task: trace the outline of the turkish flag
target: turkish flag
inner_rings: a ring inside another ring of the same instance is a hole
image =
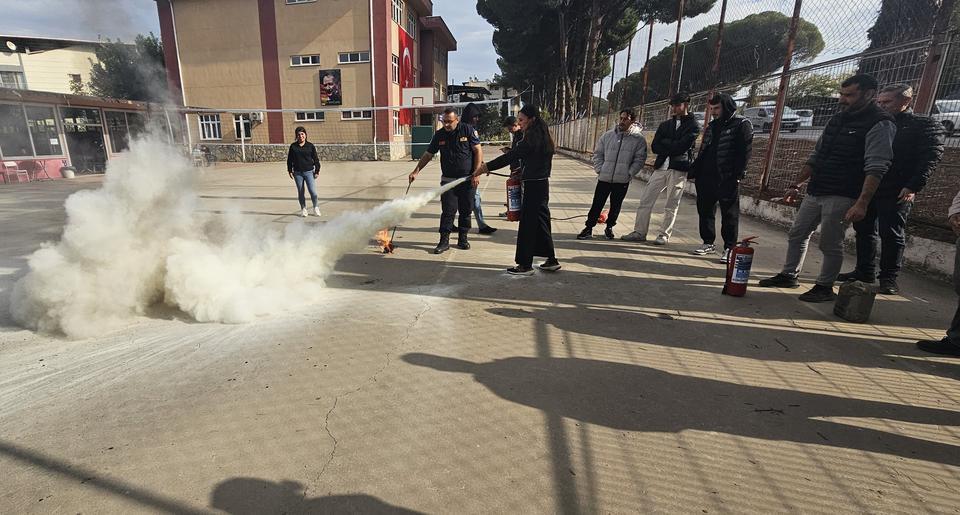
[[[404,29],[398,26],[399,43],[400,61],[399,78],[401,90],[401,100],[402,98],[402,90],[406,88],[414,88],[418,86],[415,84],[414,67],[414,40]],[[412,123],[412,109],[400,109],[400,123],[406,125]]]

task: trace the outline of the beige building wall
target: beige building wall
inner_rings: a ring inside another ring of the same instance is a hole
[[[329,0],[289,5],[283,0],[274,0],[276,12],[280,80],[283,105],[287,109],[321,109],[319,70],[340,69],[343,107],[368,107],[373,104],[371,84],[371,63],[351,63],[339,64],[339,54],[343,52],[370,52],[369,29],[369,4],[367,0]],[[295,113],[284,113],[284,132],[286,140],[292,141],[294,128],[300,124],[306,128],[312,141],[323,143],[342,143],[373,142],[372,122],[368,120],[341,120],[340,112],[326,111],[324,121],[295,121]],[[320,55],[320,65],[292,66],[290,58],[295,55]]]
[[[20,57],[23,61],[23,70],[29,90],[71,94],[70,85],[71,74],[81,75],[81,81],[85,84],[89,84],[92,61],[96,62],[96,54],[93,46],[77,45],[69,47],[27,54],[21,52]],[[8,67],[20,67],[17,53],[0,54],[0,65]]]
[[[256,2],[244,0],[178,0],[173,3],[181,70],[182,83],[186,105],[199,107],[242,108],[263,107],[265,102],[262,59],[260,43],[259,20]],[[221,114],[223,143],[237,143],[232,115]],[[253,129],[255,143],[258,138],[267,141],[267,125],[265,121]],[[189,125],[193,141],[199,140],[196,116],[190,116]]]

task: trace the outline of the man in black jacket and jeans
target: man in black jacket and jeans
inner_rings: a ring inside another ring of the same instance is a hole
[[[721,235],[724,241],[724,249],[721,262],[727,263],[732,248],[737,244],[739,217],[739,183],[745,177],[747,164],[752,152],[753,130],[751,122],[736,113],[736,103],[730,95],[721,93],[714,96],[708,102],[713,119],[705,131],[699,154],[690,171],[688,179],[696,184],[698,214],[700,219],[700,234],[703,244],[692,252],[696,255],[705,255],[717,252],[714,243],[716,237],[715,218],[718,203],[721,211]]]
[[[922,190],[931,174],[935,169],[944,152],[944,128],[936,121],[928,117],[915,115],[909,108],[913,92],[912,88],[905,84],[895,84],[881,88],[877,101],[880,107],[895,118],[897,128],[893,146],[893,159],[889,170],[884,176],[863,220],[855,223],[857,247],[857,265],[855,270],[838,275],[839,281],[858,280],[872,284],[877,274],[877,243],[880,239],[880,293],[891,295],[900,293],[896,280],[902,266],[906,235],[905,226],[916,195]]]

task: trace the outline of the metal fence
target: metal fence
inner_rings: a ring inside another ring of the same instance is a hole
[[[910,221],[912,234],[952,242],[954,237],[946,222],[946,212],[960,185],[960,136],[960,105],[960,39],[949,30],[940,34],[889,45],[881,49],[863,50],[806,66],[780,69],[774,74],[733,83],[723,83],[723,64],[713,76],[718,84],[713,90],[691,92],[691,110],[703,124],[707,99],[714,90],[729,93],[742,105],[741,110],[752,107],[764,108],[769,121],[754,119],[755,133],[753,153],[742,189],[742,194],[767,200],[782,196],[784,189],[795,183],[801,167],[813,150],[827,120],[839,111],[837,87],[843,79],[860,72],[867,72],[877,77],[881,84],[904,83],[914,85],[918,101],[929,107],[923,110],[942,123],[949,132],[944,158],[914,205]],[[592,154],[595,141],[601,132],[613,126],[620,104],[610,96],[609,112],[555,123],[551,128],[561,148],[587,155]],[[640,105],[626,105],[637,111],[649,143],[658,124],[670,116],[667,100],[661,100]],[[782,123],[799,112],[802,116],[799,127]],[[648,160],[651,165],[654,157],[651,152]],[[688,64],[692,49],[687,52]],[[702,50],[713,54],[715,49]]]

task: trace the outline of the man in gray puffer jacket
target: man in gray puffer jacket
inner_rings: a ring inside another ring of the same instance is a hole
[[[585,223],[585,229],[576,237],[581,240],[592,238],[592,231],[609,196],[610,209],[606,222],[605,237],[610,240],[615,238],[612,228],[615,226],[631,180],[642,170],[647,155],[647,144],[639,126],[635,124],[636,114],[633,110],[625,109],[619,113],[619,122],[617,126],[601,135],[597,142],[593,158],[594,167],[598,177],[593,202]]]

